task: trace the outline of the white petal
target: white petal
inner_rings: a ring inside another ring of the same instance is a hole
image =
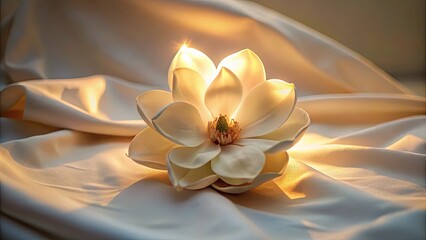
[[[158,133],[154,129],[147,127],[134,137],[129,146],[128,152],[128,156],[138,163],[148,167],[157,169],[166,170],[166,163],[167,153],[176,145]]]
[[[259,148],[264,152],[270,153],[280,151],[288,150],[298,142],[302,137],[308,127],[310,123],[309,115],[302,109],[295,107],[294,110],[287,121],[278,129],[270,133],[256,138],[240,139],[236,144],[240,145],[249,146],[254,146]]]
[[[220,146],[215,144],[210,141],[206,141],[205,143],[197,147],[179,147],[175,148],[169,153],[168,158],[176,165],[180,167],[191,169],[199,168],[204,165],[219,154],[221,150]]]
[[[247,146],[251,146],[255,147],[259,149],[263,152],[267,152],[268,150],[272,148],[280,142],[277,141],[268,139],[254,138],[246,138],[244,139],[240,139],[236,142],[235,143],[236,145]]]
[[[294,107],[296,99],[294,84],[290,84],[280,80],[268,80],[257,85],[249,92],[243,101],[235,119],[239,121],[242,132],[240,138],[246,138],[260,136],[272,132],[281,126],[287,119]]]
[[[193,70],[199,73],[208,85],[212,81],[216,70],[214,63],[210,59],[210,58],[199,50],[187,47],[182,47],[176,54],[169,68],[168,75],[168,80],[169,86],[172,91],[173,87],[173,71],[178,68],[188,68]]]
[[[227,57],[219,64],[218,68],[225,67],[232,71],[240,80],[242,82],[244,89],[244,96],[249,92],[249,90],[258,84],[266,80],[264,67],[259,57],[252,51],[248,49],[244,49]]]
[[[224,182],[218,181],[213,184],[212,183],[212,187],[218,190],[226,193],[237,194],[245,192],[262,184],[275,178],[280,176],[285,169],[288,163],[289,158],[287,152],[279,152],[274,154],[266,154],[266,162],[264,167],[261,173],[250,183],[237,186],[230,185]]]
[[[149,127],[153,127],[151,120],[162,108],[169,104],[173,102],[172,95],[171,93],[166,91],[160,90],[151,90],[143,93],[136,98],[138,111],[142,118],[148,125]]]
[[[188,169],[180,167],[175,164],[169,160],[168,163],[168,171],[169,177],[173,185],[177,190],[181,190],[182,188],[187,189],[195,190],[196,189],[201,189],[206,187],[217,181],[218,177],[211,169],[210,162],[198,168],[194,169]]]
[[[217,76],[207,89],[205,96],[205,103],[213,117],[217,117],[221,114],[231,117],[240,104],[242,97],[243,87],[239,79],[229,70],[223,67],[219,72]]]
[[[157,131],[165,137],[174,142],[178,144],[193,147],[197,146],[201,144],[207,140],[206,126],[204,124],[196,108],[190,104],[181,102],[172,103],[163,108],[157,115],[153,117],[152,121],[154,126]]]
[[[280,143],[267,151],[272,152],[282,150],[286,150],[293,146],[299,141],[310,124],[309,114],[301,108],[295,107],[293,111],[287,121],[278,129],[268,134],[258,137],[258,138],[274,140]]]
[[[204,96],[206,89],[206,84],[201,75],[195,71],[187,68],[177,68],[173,73],[173,88],[172,93],[174,102],[185,102],[191,104],[198,109],[204,121],[208,122],[207,121],[211,120],[211,116],[204,103]]]
[[[265,155],[259,149],[250,146],[244,147],[233,145],[229,145],[227,146],[223,146],[220,154],[215,158],[211,162],[212,169],[219,177],[225,181],[232,179],[239,182],[251,182],[261,171],[265,163]]]

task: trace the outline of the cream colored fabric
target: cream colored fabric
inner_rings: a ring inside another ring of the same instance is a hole
[[[246,2],[222,1],[181,2],[171,1],[52,1],[41,4],[34,1],[22,1],[14,8],[15,1],[2,3],[2,41],[6,42],[2,65],[1,126],[0,166],[2,236],[20,239],[35,238],[166,239],[423,239],[425,235],[426,192],[425,187],[426,136],[425,99],[411,95],[390,77],[361,57],[335,42],[289,19],[257,5]],[[295,84],[298,95],[298,107],[305,109],[310,115],[312,123],[302,140],[289,151],[290,160],[284,175],[241,195],[221,194],[210,188],[198,191],[175,191],[169,181],[166,172],[147,168],[136,163],[125,155],[132,137],[146,126],[136,111],[136,96],[148,89],[158,88],[167,89],[167,67],[184,39],[191,40],[190,45],[203,51],[217,63],[225,56],[245,48],[254,50],[263,61],[269,78],[279,78]]]

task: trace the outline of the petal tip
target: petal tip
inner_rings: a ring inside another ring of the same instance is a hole
[[[258,57],[256,53],[250,49],[249,48],[245,48],[243,49],[238,52],[237,53],[249,55]]]

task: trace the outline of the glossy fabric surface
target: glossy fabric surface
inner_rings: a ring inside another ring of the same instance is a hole
[[[52,1],[40,4],[35,1],[2,1],[2,65],[0,174],[1,180],[1,227],[3,236],[24,239],[62,238],[71,239],[91,238],[110,239],[423,239],[425,235],[425,186],[426,138],[425,99],[413,95],[388,75],[349,49],[294,21],[251,2],[217,1],[187,2],[181,1]],[[232,195],[220,193],[211,188],[198,191],[177,191],[171,186],[166,171],[153,170],[137,164],[126,156],[130,140],[146,126],[136,110],[136,96],[148,89],[168,89],[167,72],[170,62],[183,40],[191,40],[189,45],[199,49],[211,57],[215,64],[230,53],[249,48],[257,53],[265,65],[268,79],[279,78],[295,84],[298,97],[297,106],[309,112],[312,122],[301,141],[288,152],[290,160],[283,175],[244,194]]]

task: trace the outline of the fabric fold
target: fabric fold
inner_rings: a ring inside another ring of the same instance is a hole
[[[136,96],[147,87],[130,83],[116,78],[99,75],[89,77],[76,79],[48,80],[37,80],[20,83],[9,86],[0,93],[1,103],[1,115],[6,117],[10,116],[61,128],[67,128],[79,131],[101,134],[124,136],[134,136],[147,125],[140,118],[136,110],[135,103]]]

